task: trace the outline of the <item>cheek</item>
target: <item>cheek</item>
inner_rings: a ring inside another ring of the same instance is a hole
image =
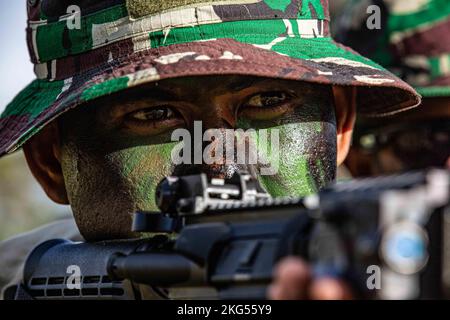
[[[304,196],[316,192],[335,178],[336,166],[336,125],[331,122],[312,121],[300,123],[279,126],[280,140],[279,159],[278,172],[274,175],[260,176],[260,181],[267,191],[273,196]]]
[[[155,188],[161,179],[171,171],[170,152],[174,146],[164,144],[160,145],[138,146],[123,149],[109,153],[101,152],[101,148],[80,151],[79,148],[67,146],[64,153],[63,169],[70,201],[74,216],[81,233],[86,240],[102,240],[137,236],[130,232],[132,219],[132,215],[138,210],[146,210],[153,211],[157,209],[155,204],[154,197]]]
[[[161,180],[172,172],[173,168],[171,160],[171,152],[175,144],[164,144],[160,145],[139,146],[116,152],[107,156],[107,160],[111,165],[117,176],[121,179],[123,187],[127,191],[137,210],[157,210],[154,198],[156,187]]]
[[[301,106],[297,107],[293,112],[271,123],[246,123],[242,120],[242,125],[257,128],[269,128],[273,130],[278,130],[280,139],[279,148],[276,157],[278,161],[278,169],[275,175],[260,175],[259,179],[264,188],[273,196],[304,196],[316,192],[335,179],[336,172],[337,144],[336,134],[337,129],[334,105],[326,93],[313,96]],[[269,157],[272,162],[277,160]]]

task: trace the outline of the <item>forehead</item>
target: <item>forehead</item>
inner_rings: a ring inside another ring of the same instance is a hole
[[[172,98],[193,98],[197,96],[220,96],[228,94],[243,93],[259,90],[266,91],[271,90],[278,91],[287,90],[294,91],[299,95],[305,97],[312,97],[320,95],[327,90],[331,92],[331,86],[314,84],[298,81],[283,80],[270,78],[243,76],[235,75],[230,76],[217,76],[189,77],[169,79],[158,82],[145,85],[120,92],[113,96],[114,100],[131,99],[142,99],[149,98],[165,100]]]

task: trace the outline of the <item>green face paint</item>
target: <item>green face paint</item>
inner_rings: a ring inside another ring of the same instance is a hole
[[[269,131],[279,130],[280,141],[279,160],[279,169],[275,175],[259,175],[259,180],[263,187],[273,196],[304,196],[316,192],[335,179],[336,165],[336,124],[333,100],[331,90],[324,89],[321,95],[304,95],[302,103],[291,112],[278,119],[270,121],[254,121],[242,120],[238,124],[244,128],[269,128]]]
[[[62,146],[62,165],[68,196],[80,231],[87,240],[122,238],[137,236],[130,232],[132,214],[137,211],[157,211],[154,199],[155,187],[166,175],[191,174],[201,171],[213,176],[224,174],[228,175],[241,169],[248,169],[252,174],[268,164],[259,163],[248,165],[226,164],[174,165],[171,158],[172,149],[179,143],[171,140],[172,129],[156,134],[145,134],[124,130],[119,121],[114,120],[102,121],[103,117],[114,113],[108,103],[96,102],[95,106],[85,106],[70,112],[61,118],[60,123]],[[336,124],[331,88],[294,82],[277,82],[276,87],[297,93],[297,98],[281,116],[269,111],[269,117],[255,119],[249,116],[237,116],[234,129],[255,129],[257,133],[257,148],[270,165],[276,162],[277,171],[271,175],[256,174],[263,187],[274,196],[302,196],[313,193],[334,179],[336,168]],[[194,99],[212,101],[218,97],[227,97],[217,105],[224,106],[232,103],[240,107],[249,98],[246,92],[239,99],[228,93],[218,93],[208,86],[212,81],[207,80],[186,83],[188,94],[198,97]],[[200,120],[207,123],[219,114],[233,114],[220,108],[216,110],[198,109],[187,97],[180,108],[187,115],[197,114],[191,120]],[[264,145],[260,129],[266,129],[268,141],[275,132],[279,135],[279,151],[272,155],[270,142]],[[265,88],[246,89],[254,94],[263,91],[273,90],[273,86],[267,84]],[[207,128],[220,128],[222,122],[218,121]],[[184,83],[179,80],[171,86],[182,87]],[[136,104],[130,108],[135,111]]]
[[[132,215],[137,211],[158,211],[154,197],[156,186],[164,177],[172,173],[171,154],[174,145],[167,136],[158,138],[158,144],[153,138],[147,139],[141,137],[127,138],[120,134],[99,129],[94,123],[95,115],[91,112],[75,112],[70,114],[70,131],[64,129],[63,140],[68,142],[63,145],[63,159],[62,164],[70,202],[78,225],[84,227],[82,231],[84,237],[89,240],[120,238],[135,236],[130,232]],[[62,120],[62,124],[68,123]]]

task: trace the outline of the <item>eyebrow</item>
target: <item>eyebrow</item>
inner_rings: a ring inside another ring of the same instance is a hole
[[[241,77],[243,76],[236,76],[236,80],[231,82],[228,84],[226,84],[227,89],[229,89],[233,91],[240,91],[260,83],[265,81],[268,79],[258,77],[244,78]]]
[[[175,101],[179,99],[175,93],[165,88],[156,86],[151,87],[145,86],[141,86],[131,90],[127,93],[126,97],[122,97],[120,100],[125,103],[144,101],[149,99],[154,100],[163,100],[161,101],[170,100]]]
[[[144,85],[129,89],[125,97],[119,94],[119,99],[113,97],[112,99],[121,103],[121,104],[125,104],[143,102],[147,100],[174,101],[180,101],[181,98],[174,92],[168,88],[166,88],[163,86],[152,86]],[[268,80],[261,77],[249,77],[235,76],[235,78],[230,81],[225,82],[218,82],[218,86],[219,85],[223,86],[225,90],[228,90],[233,92],[240,91]]]

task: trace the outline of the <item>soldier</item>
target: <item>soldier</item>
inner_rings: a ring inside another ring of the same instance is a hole
[[[376,64],[332,40],[330,36],[328,0],[290,0],[286,1],[258,0],[206,1],[202,0],[158,1],[128,0],[78,1],[79,11],[73,15],[66,15],[67,7],[75,1],[35,1],[28,1],[29,26],[28,43],[37,78],[11,102],[0,119],[0,155],[11,153],[23,147],[30,169],[49,197],[59,204],[70,204],[80,233],[88,241],[136,237],[130,232],[131,216],[137,210],[156,210],[153,196],[156,185],[164,176],[203,172],[212,177],[229,177],[242,168],[255,174],[265,189],[274,196],[286,195],[301,196],[315,192],[335,178],[336,166],[344,161],[348,151],[356,113],[381,116],[416,106],[421,100],[412,88]],[[271,175],[260,175],[258,170],[259,165],[220,162],[196,164],[175,164],[171,156],[175,144],[170,135],[175,129],[184,128],[194,131],[194,121],[201,121],[204,129],[267,128],[272,132],[278,131],[280,163],[278,171]],[[287,276],[296,283],[285,291],[285,273],[269,292],[271,298],[293,298],[282,294],[293,289],[306,293],[302,280],[307,274],[301,271]],[[7,256],[0,259],[10,277],[2,282],[18,281],[25,254],[18,256]],[[333,284],[314,291],[313,297],[339,297],[341,286]],[[22,243],[19,236],[6,244],[10,248]],[[26,252],[36,245],[28,236]],[[30,237],[43,240],[42,230]],[[81,18],[78,29],[74,19]]]
[[[352,21],[349,25],[341,24],[338,35],[344,43],[372,58],[398,75],[414,87],[423,96],[422,107],[382,119],[362,120],[358,122],[354,143],[346,163],[354,176],[362,176],[386,174],[431,167],[450,167],[450,2],[445,0],[416,0],[410,1],[386,0],[372,2],[380,6],[380,12],[384,12],[381,30],[368,30],[365,21],[355,21],[344,17],[357,17],[364,16],[355,12],[364,7],[356,5],[344,16],[343,22]]]

